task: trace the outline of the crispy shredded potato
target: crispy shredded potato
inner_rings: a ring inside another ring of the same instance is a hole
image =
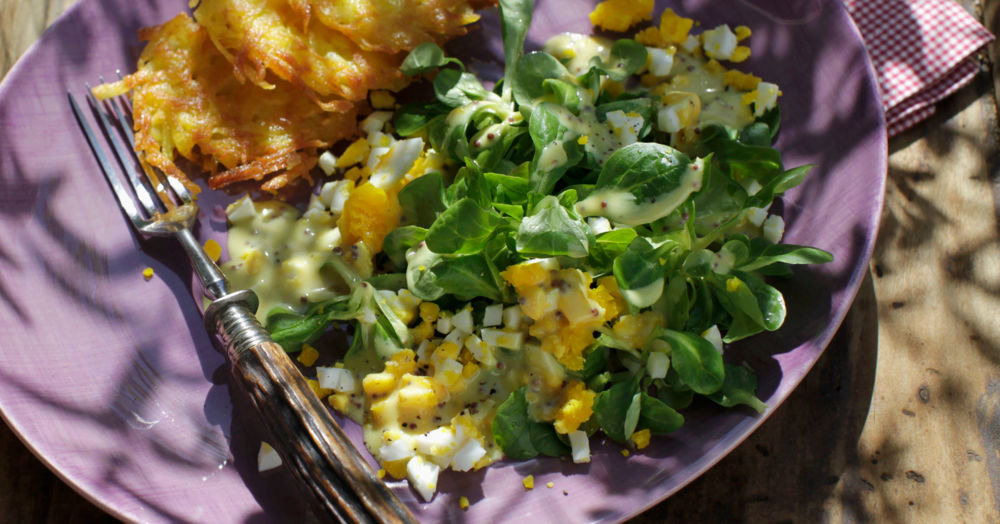
[[[315,15],[323,25],[337,30],[346,35],[363,49],[391,53],[411,50],[421,43],[429,41],[441,42],[445,39],[467,33],[467,25],[477,21],[481,17],[473,10],[495,5],[497,0],[425,0],[413,2],[401,2],[382,0],[286,0],[303,20]]]
[[[317,164],[317,150],[357,134],[357,114],[370,90],[399,90],[409,81],[398,69],[409,50],[426,41],[442,42],[467,30],[465,26],[479,19],[472,9],[494,5],[496,0],[203,0],[194,8],[194,20],[184,13],[163,25],[140,30],[140,38],[149,42],[140,57],[137,72],[120,81],[95,87],[94,95],[105,99],[132,91],[136,149],[144,163],[182,181],[195,192],[196,187],[176,164],[178,154],[206,171],[210,188],[219,188],[242,181],[259,181],[263,190],[275,193],[302,178],[311,182],[309,171]]]
[[[398,90],[406,85],[406,80],[398,69],[406,53],[389,54],[363,50],[344,34],[320,23],[315,17],[304,17],[290,6],[287,0],[204,0],[194,12],[194,17],[208,32],[217,46],[234,66],[236,74],[266,89],[271,89],[268,72],[286,81],[307,87],[314,93],[314,100],[324,105],[339,98],[356,101],[364,99],[368,91],[374,89]]]
[[[326,147],[341,139],[357,135],[356,105],[341,99],[328,107],[331,111],[320,110],[298,86],[276,79],[268,91],[239,80],[233,73],[233,68],[213,44],[206,31],[185,14],[181,14],[165,24],[140,30],[140,38],[149,41],[139,59],[138,71],[120,81],[96,87],[93,93],[99,98],[109,98],[131,90],[137,151],[147,163],[197,189],[174,162],[178,154],[207,171],[209,187],[218,188],[239,181],[268,179],[260,188],[273,193],[302,177],[309,180],[309,171],[317,162],[317,148]]]

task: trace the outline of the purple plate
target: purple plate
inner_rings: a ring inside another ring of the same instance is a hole
[[[136,241],[76,125],[65,96],[120,70],[131,71],[141,47],[135,36],[139,27],[162,23],[185,9],[186,1],[82,0],[57,21],[7,76],[0,88],[0,403],[5,421],[50,468],[87,497],[121,519],[144,521],[297,521],[305,512],[286,471],[256,473],[256,453],[262,430],[248,407],[229,387],[228,369],[203,327],[185,261],[172,241]],[[784,329],[734,346],[727,357],[752,364],[760,376],[760,394],[772,411],[785,399],[817,359],[843,319],[866,272],[881,210],[887,161],[886,136],[875,83],[861,38],[838,0],[788,3],[782,0],[682,0],[663,3],[709,27],[722,22],[751,26],[754,55],[745,68],[781,86],[783,122],[779,143],[787,165],[817,164],[805,183],[785,196],[786,241],[818,246],[836,254],[834,263],[804,269],[778,285],[785,293],[790,315]],[[634,515],[673,493],[725,456],[764,420],[743,409],[726,411],[706,405],[693,409],[684,428],[626,460],[615,445],[595,444],[593,462],[583,466],[553,459],[501,463],[472,474],[444,475],[433,503],[418,503],[411,491],[400,484],[396,489],[424,521],[500,522],[533,518],[532,522],[616,521]],[[560,31],[590,32],[587,14],[596,1],[540,0],[529,39],[531,48]],[[483,28],[450,47],[477,50],[476,69],[496,71],[501,48],[495,16],[487,16]],[[222,231],[217,208],[203,201],[202,234]],[[525,492],[520,478],[534,473],[537,488]],[[458,508],[459,496],[467,496],[473,505],[465,512]],[[141,274],[148,265],[157,275],[147,283]]]

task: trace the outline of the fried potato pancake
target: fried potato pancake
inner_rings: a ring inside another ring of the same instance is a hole
[[[481,17],[473,10],[495,5],[497,0],[425,0],[413,2],[401,2],[397,0],[286,0],[303,20],[315,15],[323,25],[340,31],[363,49],[391,53],[411,50],[421,43],[431,41],[441,43],[446,39],[466,33],[468,25],[476,21]]]
[[[274,192],[302,177],[309,179],[309,171],[317,162],[317,149],[357,134],[355,104],[342,100],[333,104],[335,111],[322,111],[298,86],[276,79],[269,90],[236,79],[228,61],[217,49],[206,31],[184,13],[162,25],[141,30],[139,37],[148,42],[139,59],[137,72],[118,82],[99,86],[93,90],[97,98],[106,98],[132,91],[132,104],[137,153],[150,165],[196,189],[175,162],[178,154],[207,171],[209,187],[219,188],[235,182],[267,179],[261,189]]]
[[[316,17],[304,16],[285,0],[203,0],[194,12],[195,19],[206,29],[217,46],[233,65],[237,74],[266,89],[271,89],[268,71],[287,82],[308,87],[315,95],[313,100],[325,104],[340,98],[355,101],[363,100],[370,89],[397,90],[405,86],[407,81],[398,69],[406,54],[365,51],[344,34],[319,22]]]

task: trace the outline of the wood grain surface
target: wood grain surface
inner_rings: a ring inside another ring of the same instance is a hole
[[[713,468],[672,497],[633,520],[637,523],[684,522],[1000,522],[1000,269],[997,196],[998,152],[997,95],[1000,79],[994,68],[1000,49],[995,43],[982,58],[984,72],[970,85],[940,104],[936,116],[890,141],[890,168],[884,216],[870,275],[832,345],[794,393],[755,434]],[[16,524],[115,521],[48,471],[4,425],[0,426],[0,520]],[[0,0],[0,74],[6,73],[20,55],[69,4],[70,0]],[[1000,30],[1000,0],[960,1],[994,33]]]

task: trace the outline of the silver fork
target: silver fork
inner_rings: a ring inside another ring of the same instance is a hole
[[[303,491],[327,517],[346,522],[417,522],[409,510],[372,471],[281,347],[273,341],[254,316],[259,301],[251,290],[229,292],[225,276],[207,255],[192,232],[198,213],[197,204],[181,182],[168,176],[154,176],[157,185],[154,191],[146,177],[137,173],[138,158],[133,154],[134,138],[126,115],[129,111],[127,104],[120,100],[97,101],[87,84],[88,103],[120,166],[134,191],[135,199],[124,185],[119,172],[105,154],[105,150],[71,93],[67,93],[72,109],[95,156],[123,211],[140,234],[150,236],[174,236],[183,246],[202,283],[204,292],[212,301],[205,311],[205,325],[219,334],[234,375],[259,413],[284,464],[289,464]],[[165,178],[170,191],[161,183]]]

